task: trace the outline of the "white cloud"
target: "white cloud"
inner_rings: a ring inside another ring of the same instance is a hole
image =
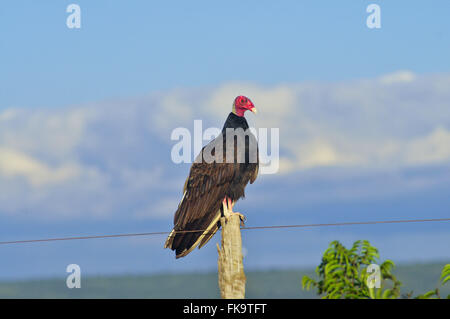
[[[94,115],[90,109],[83,107],[73,108],[60,110],[44,109],[9,109],[0,114],[0,146],[38,155],[55,160],[72,160],[73,150],[82,140],[85,127]]]
[[[31,185],[36,187],[51,183],[65,183],[76,177],[80,174],[81,170],[79,166],[73,163],[68,163],[56,168],[52,168],[45,164],[23,153],[4,148],[0,148],[0,175],[11,178],[18,177],[24,177]]]
[[[159,100],[157,103],[159,112],[154,112],[152,118],[152,123],[155,128],[157,133],[159,129],[172,128],[174,123],[178,122],[182,122],[183,120],[192,118],[193,114],[192,99],[193,98],[189,99],[189,93],[183,90],[177,89],[170,92],[170,94],[164,94],[159,96]]]
[[[380,82],[384,84],[403,83],[407,83],[411,82],[415,80],[416,76],[413,72],[406,70],[402,71],[398,71],[390,74],[383,75],[383,76],[379,78]]]
[[[413,164],[426,164],[446,162],[450,162],[450,131],[442,127],[438,127],[428,135],[411,140],[407,145],[407,155],[406,162]]]
[[[250,83],[227,83],[213,88],[195,89],[179,89],[151,94],[146,97],[117,101],[107,101],[59,109],[25,109],[13,108],[0,112],[0,213],[21,215],[31,209],[38,215],[62,218],[123,216],[124,212],[132,218],[168,218],[176,209],[179,193],[189,168],[177,166],[170,161],[170,149],[175,143],[169,139],[171,130],[180,126],[192,128],[194,119],[204,119],[203,130],[209,125],[221,127],[231,108],[234,97],[242,93],[251,98],[259,110],[259,115],[247,114],[250,124],[259,127],[278,127],[280,131],[280,176],[290,172],[306,172],[316,168],[338,168],[379,171],[450,163],[450,93],[448,89],[450,75],[416,75],[407,70],[377,78],[335,83],[304,83],[263,86]],[[435,185],[428,177],[414,179],[421,185]]]
[[[175,212],[182,197],[163,198],[149,204],[143,208],[136,211],[133,217],[140,219],[172,219]]]
[[[19,115],[17,114],[19,113],[17,109],[15,109],[9,108],[11,109],[2,110],[4,111],[0,112],[0,123],[12,120],[14,118]]]
[[[316,167],[337,166],[350,166],[364,163],[364,160],[361,155],[348,153],[344,152],[344,150],[340,150],[327,141],[319,139],[314,139],[302,145],[292,148],[292,153],[295,154],[294,159],[284,158],[281,164],[281,173],[286,173],[298,170],[303,170]]]

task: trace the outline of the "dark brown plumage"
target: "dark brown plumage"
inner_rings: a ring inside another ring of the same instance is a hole
[[[208,242],[219,228],[221,214],[222,202],[225,197],[229,197],[234,202],[245,196],[244,189],[249,182],[253,183],[257,177],[259,164],[257,142],[255,137],[248,129],[248,124],[243,116],[239,116],[231,112],[225,123],[221,134],[207,145],[203,149],[191,167],[190,172],[183,189],[183,197],[174,216],[174,227],[165,244],[165,248],[175,250],[177,258],[185,256],[197,246],[200,248]],[[226,149],[227,133],[231,142],[234,146],[231,153]],[[177,233],[177,231],[191,231],[194,230],[205,230],[201,232],[185,232]],[[222,155],[221,153],[219,147],[223,147]],[[211,156],[216,158],[211,162]],[[248,100],[253,108],[253,104]]]

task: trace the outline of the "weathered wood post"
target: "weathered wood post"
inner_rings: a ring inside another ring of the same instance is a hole
[[[243,267],[242,243],[240,226],[241,220],[239,214],[232,214],[226,217],[222,217],[220,220],[222,228],[221,248],[217,243],[218,255],[218,281],[222,299],[241,299],[245,298],[245,289],[246,279]]]

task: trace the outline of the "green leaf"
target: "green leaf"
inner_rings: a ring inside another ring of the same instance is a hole
[[[392,290],[388,289],[386,289],[383,293],[381,297],[381,299],[389,299],[389,298],[392,294]]]
[[[337,264],[328,264],[325,268],[325,274],[329,274],[333,272],[333,270],[334,270],[341,267],[341,265]]]
[[[303,277],[302,282],[302,287],[308,289],[315,286],[320,297],[329,299],[340,298],[397,298],[400,294],[399,286],[402,284],[393,276],[391,272],[395,265],[391,260],[386,260],[381,264],[380,269],[383,280],[383,287],[386,283],[390,289],[369,289],[366,284],[366,280],[369,276],[366,267],[381,257],[377,248],[370,245],[369,241],[365,240],[359,240],[354,242],[352,246],[349,250],[338,241],[331,242],[322,257],[320,265],[316,269],[316,273],[320,279],[317,282],[308,277]]]
[[[369,295],[371,299],[376,299],[375,296],[374,292],[374,288],[369,288]]]
[[[437,290],[434,290],[430,291],[422,295],[420,295],[416,298],[421,299],[431,299],[432,296],[437,295]]]
[[[309,290],[310,288],[311,283],[313,280],[307,276],[305,276],[307,275],[303,276],[302,281],[302,289],[305,289],[306,286],[306,290]]]
[[[440,280],[442,281],[442,285],[443,285],[447,282],[450,281],[450,264],[446,264],[443,269],[441,275]]]

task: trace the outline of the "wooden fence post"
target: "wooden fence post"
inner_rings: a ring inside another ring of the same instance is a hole
[[[222,228],[221,248],[217,243],[218,255],[218,281],[222,299],[243,299],[245,296],[245,290],[246,278],[244,273],[243,264],[242,243],[240,227],[240,216],[237,214],[232,214],[226,218],[222,217],[220,220]]]

